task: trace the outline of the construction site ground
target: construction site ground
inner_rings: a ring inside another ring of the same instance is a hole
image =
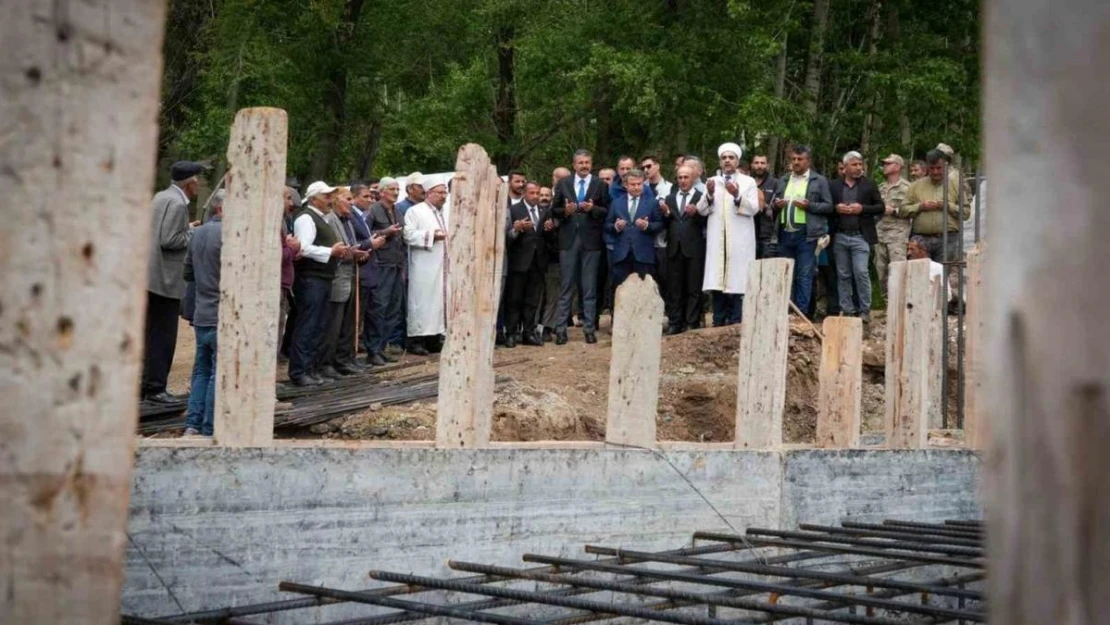
[[[607,407],[611,337],[608,331],[609,318],[604,315],[597,345],[585,345],[581,329],[571,328],[569,344],[562,346],[499,348],[494,352],[497,375],[506,380],[499,384],[494,407],[493,439],[499,441],[570,440],[603,440]],[[661,376],[657,417],[658,440],[721,442],[733,440],[736,414],[736,384],[739,361],[740,325],[721,328],[708,328],[662,338]],[[815,440],[821,344],[810,325],[792,315],[783,435],[786,443],[807,443]],[[431,440],[435,437],[435,400],[392,406],[376,407],[295,431],[295,438]],[[862,431],[882,431],[884,414],[885,314],[876,310],[863,350]],[[194,347],[192,327],[181,324],[176,357],[170,380],[170,391],[181,394],[188,390]],[[382,378],[398,378],[436,373],[439,358],[403,354],[400,362],[414,365],[382,374]],[[959,433],[937,431],[930,434],[936,443],[948,440]],[[955,415],[955,383],[949,392],[950,414]],[[284,363],[278,370],[278,382],[285,379]]]

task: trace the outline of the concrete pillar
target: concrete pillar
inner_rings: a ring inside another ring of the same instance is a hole
[[[782,446],[782,424],[785,398],[787,355],[790,334],[788,313],[793,267],[793,260],[777,258],[755,261],[750,264],[744,303],[741,333],[737,406],[736,445],[737,449],[774,449]]]
[[[148,254],[151,235],[150,204],[155,165],[165,3],[157,0],[91,0],[76,3],[0,2],[0,157],[0,193],[5,226],[0,232],[0,532],[0,621],[10,623],[107,625],[117,623],[142,355]]]
[[[928,420],[933,372],[930,368],[930,356],[935,324],[936,291],[929,274],[929,259],[891,263],[889,271],[889,293],[887,302],[886,383],[886,445],[891,448],[923,448],[927,442]]]
[[[1110,146],[1110,82],[1096,77],[1110,62],[1110,4],[1102,0],[1075,0],[1059,6],[1028,0],[987,0],[984,36],[987,177],[993,214],[1004,217],[992,222],[985,280],[986,384],[991,399],[983,404],[990,426],[984,495],[988,500],[991,622],[1009,625],[1106,622],[1110,609],[1110,454],[1106,453],[1110,430],[1110,223],[1106,218],[1110,180],[1090,158]]]
[[[440,360],[439,396],[437,414],[437,447],[452,448],[486,447],[489,443],[492,417],[494,384],[493,357],[497,308],[500,296],[507,202],[507,185],[502,184],[484,149],[476,144],[466,144],[459,151],[452,193],[452,212],[448,240],[448,319],[447,338]]]
[[[858,447],[861,427],[862,379],[862,320],[850,317],[828,317],[823,324],[822,358],[819,371],[819,389],[816,446],[820,448],[847,448]]]
[[[664,313],[662,300],[652,277],[632,275],[617,289],[613,327],[606,435],[606,442],[654,448],[656,440],[656,418],[658,399],[662,328]]]
[[[287,142],[287,117],[285,111],[271,107],[240,110],[233,125],[228,152],[229,177],[222,221],[222,236],[217,371],[215,401],[215,440],[218,445],[238,447],[263,447],[272,444],[275,395],[277,338],[277,325],[280,304],[281,224],[283,213]]]

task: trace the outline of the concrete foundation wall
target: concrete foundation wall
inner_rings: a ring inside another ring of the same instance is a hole
[[[966,451],[799,451],[795,452],[669,451],[659,455],[637,450],[577,450],[269,449],[264,450],[140,448],[132,493],[123,612],[151,616],[291,597],[276,591],[277,581],[288,580],[354,589],[375,586],[366,573],[373,568],[446,576],[447,558],[519,566],[521,554],[532,552],[580,556],[586,542],[658,551],[687,545],[694,530],[730,530],[696,491],[705,496],[738,532],[749,526],[786,527],[801,522],[834,523],[847,516],[871,519],[890,517],[926,520],[978,516],[976,493],[978,459]],[[366,607],[334,606],[318,613],[329,619],[366,613]],[[296,622],[311,622],[315,611],[301,611]]]

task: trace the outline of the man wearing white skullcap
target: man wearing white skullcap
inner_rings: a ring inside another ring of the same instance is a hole
[[[404,217],[404,240],[409,248],[409,265],[407,311],[408,350],[413,354],[424,355],[440,347],[439,338],[446,333],[447,269],[447,247],[448,243],[447,226],[442,210],[447,197],[447,188],[445,182],[425,177],[422,185],[426,196],[424,201],[409,208]]]
[[[706,192],[697,202],[697,212],[707,218],[706,257],[703,290],[712,293],[714,326],[730,325],[740,321],[749,263],[756,258],[756,246],[754,218],[759,209],[758,190],[754,179],[739,172],[738,167],[742,151],[738,145],[730,142],[721,145],[718,149],[720,168],[718,174],[706,181]]]

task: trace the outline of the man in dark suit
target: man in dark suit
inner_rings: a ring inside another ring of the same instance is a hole
[[[628,276],[634,273],[641,275],[655,273],[655,254],[654,247],[655,237],[664,227],[659,205],[653,198],[644,194],[644,175],[641,170],[633,169],[626,174],[623,181],[626,193],[614,200],[609,210],[605,224],[605,230],[613,244],[612,259],[614,289],[618,288]]]
[[[870,247],[878,242],[875,219],[885,214],[885,204],[875,182],[863,175],[863,160],[859,152],[851,151],[844,156],[845,175],[832,182],[829,189],[835,212],[832,219],[834,232],[833,251],[838,280],[839,303],[842,314],[861,317],[866,325],[870,323],[871,287],[869,267]],[[853,294],[853,284],[859,303],[858,309]]]
[[[604,182],[591,174],[592,156],[587,150],[578,150],[574,156],[574,174],[560,180],[556,187],[552,208],[552,215],[561,221],[558,231],[559,255],[562,281],[556,318],[556,344],[562,345],[567,343],[566,321],[569,316],[576,285],[581,283],[585,339],[588,344],[596,343],[597,281],[599,265],[603,248],[602,230],[610,201],[608,190]]]
[[[683,165],[677,170],[677,184],[661,205],[664,223],[667,230],[667,265],[669,290],[666,305],[669,324],[666,334],[680,334],[688,329],[700,327],[702,318],[702,294],[705,266],[706,244],[705,240],[706,218],[697,212],[696,206],[702,195],[694,186],[697,181],[695,170],[691,167]]]
[[[543,346],[543,341],[535,333],[536,311],[542,300],[548,260],[544,228],[550,217],[549,212],[538,205],[540,186],[534,182],[527,182],[522,200],[510,207],[511,228],[508,237],[508,309],[506,317],[506,347],[513,348],[519,342],[533,346]]]
[[[185,294],[184,265],[188,246],[198,222],[189,223],[189,202],[197,196],[199,184],[198,178],[204,167],[198,163],[182,161],[172,165],[171,172],[172,185],[155,195],[152,201],[152,240],[148,260],[147,312],[145,322],[144,354],[141,393],[143,399],[165,403],[181,399],[167,393],[167,382],[175,352],[181,301]]]

